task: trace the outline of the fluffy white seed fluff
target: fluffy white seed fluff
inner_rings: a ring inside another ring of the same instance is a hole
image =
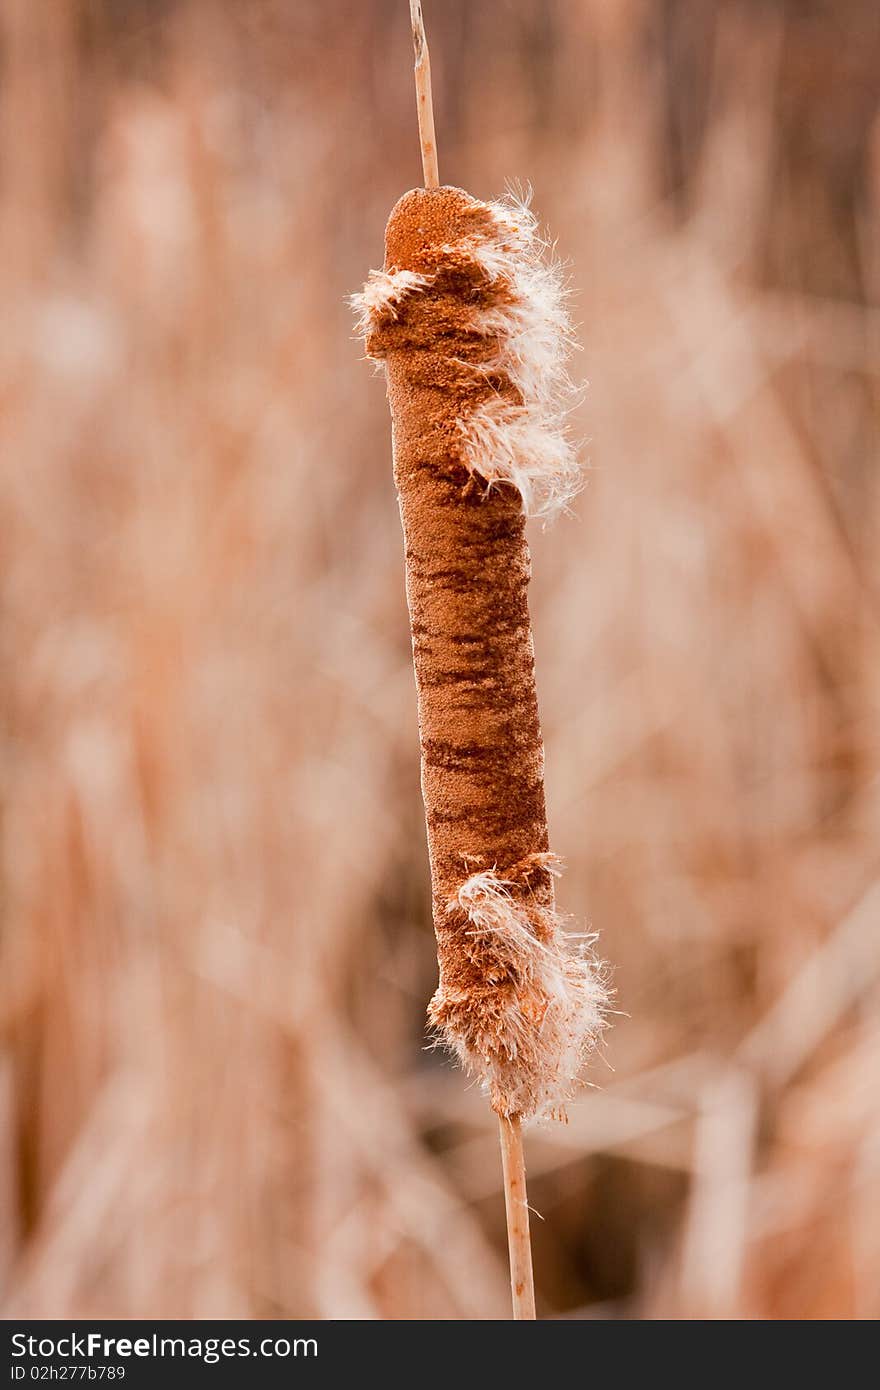
[[[463,258],[473,261],[490,286],[499,291],[494,307],[474,311],[473,328],[493,344],[493,355],[477,369],[488,377],[503,377],[514,386],[519,400],[496,393],[458,419],[464,463],[490,487],[508,483],[519,492],[526,516],[548,519],[565,508],[582,486],[582,474],[567,426],[567,418],[579,395],[566,369],[574,344],[563,272],[525,199],[512,196],[483,205],[491,217],[491,229],[440,248],[438,273],[446,259],[460,268]],[[438,276],[405,271],[372,271],[362,292],[351,297],[361,335],[390,317],[394,320],[405,297],[433,285]]]
[[[566,507],[581,485],[580,473],[563,427],[536,417],[536,412],[528,407],[513,405],[500,396],[489,400],[459,422],[469,468],[491,484],[508,483],[518,490],[526,516],[549,519]]]
[[[356,331],[364,337],[370,328],[388,317],[396,319],[399,306],[406,296],[430,284],[432,278],[407,270],[384,271],[371,270],[362,292],[351,295],[349,301],[356,314]]]
[[[475,952],[484,960],[488,952],[498,963],[499,971],[518,982],[514,992],[466,1037],[457,1036],[454,1044],[463,1067],[481,1080],[497,1107],[500,1098],[506,1112],[545,1117],[564,1117],[564,1107],[575,1088],[582,1067],[602,1030],[607,994],[601,971],[590,950],[591,937],[576,939],[564,931],[564,920],[554,908],[524,903],[513,895],[513,884],[492,871],[480,871],[465,879],[449,906],[464,910],[472,926],[468,934]],[[477,1023],[478,1009],[471,1018]]]
[[[521,402],[515,403],[499,395],[488,400],[459,421],[468,466],[491,484],[503,482],[518,488],[527,516],[549,518],[565,507],[582,487],[582,474],[567,428],[567,418],[579,395],[566,368],[574,346],[562,266],[552,258],[552,247],[539,233],[537,221],[525,200],[512,198],[487,204],[495,227],[495,237],[471,238],[471,253],[490,281],[506,290],[500,305],[475,314],[475,327],[497,342],[497,353],[485,369],[503,375],[516,387]]]

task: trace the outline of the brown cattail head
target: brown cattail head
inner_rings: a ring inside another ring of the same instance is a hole
[[[527,596],[530,564],[525,535],[526,515],[547,516],[565,504],[579,485],[578,467],[564,427],[573,389],[566,371],[571,336],[559,269],[549,262],[532,214],[521,203],[482,203],[457,188],[408,192],[393,209],[387,228],[385,266],[354,299],[369,356],[385,361],[393,426],[395,475],[405,536],[407,585],[419,706],[424,791],[441,981],[428,1013],[443,1039],[485,1084],[500,1114],[560,1113],[601,1026],[604,988],[590,955],[566,936],[553,899],[558,860],[549,851],[543,784],[543,757]]]

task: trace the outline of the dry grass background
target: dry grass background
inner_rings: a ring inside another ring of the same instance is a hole
[[[384,392],[360,358],[344,297],[379,260],[386,212],[419,170],[403,1],[7,0],[0,11],[0,374],[2,983],[0,987],[0,1274],[6,1315],[503,1317],[507,1296],[496,1128],[481,1098],[423,1044],[423,1012],[435,982],[409,644]],[[534,538],[535,618],[553,841],[569,862],[562,903],[601,931],[623,1012],[569,1127],[534,1131],[529,1143],[540,1312],[570,1316],[876,1317],[880,1312],[880,838],[880,633],[878,435],[880,351],[880,16],[873,1],[445,0],[428,8],[443,177],[485,197],[524,177],[572,265],[589,391],[578,425],[590,439],[591,480],[573,518]]]

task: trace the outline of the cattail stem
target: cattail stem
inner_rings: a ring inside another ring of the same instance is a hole
[[[420,0],[410,0],[425,188],[403,195],[386,226],[385,263],[354,299],[369,356],[384,361],[393,428],[394,471],[404,535],[407,596],[411,623],[439,981],[427,1014],[438,1035],[482,1081],[500,1121],[514,1319],[536,1318],[520,1121],[537,1114],[559,1117],[602,1025],[603,986],[586,949],[568,938],[554,899],[559,860],[550,852],[543,784],[543,754],[527,593],[530,573],[525,517],[553,513],[577,490],[577,468],[563,424],[572,386],[566,372],[570,330],[558,267],[548,260],[534,218],[522,203],[485,203],[439,182],[430,90],[430,71]]]
[[[499,1116],[499,1121],[509,1253],[513,1316],[514,1320],[535,1320],[536,1316],[526,1183],[520,1116]]]
[[[439,188],[439,174],[432,97],[430,60],[420,0],[410,0],[410,9],[415,58],[415,80],[419,131],[424,183],[426,188]]]

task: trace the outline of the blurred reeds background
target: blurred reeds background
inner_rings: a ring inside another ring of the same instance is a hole
[[[0,985],[0,1272],[6,1316],[456,1318],[507,1316],[508,1299],[496,1127],[483,1099],[424,1040],[424,1009],[435,982],[412,673],[386,403],[354,337],[345,298],[381,260],[386,213],[420,175],[405,0],[6,0],[0,11],[0,373],[2,981]],[[880,1316],[880,577],[880,11],[873,0],[446,0],[427,5],[442,177],[484,198],[526,179],[571,268],[588,391],[578,422],[592,469],[574,518],[533,534],[534,616],[553,843],[568,860],[561,904],[600,933],[622,1010],[571,1123],[528,1136],[539,1313],[561,1316],[859,1318]]]

